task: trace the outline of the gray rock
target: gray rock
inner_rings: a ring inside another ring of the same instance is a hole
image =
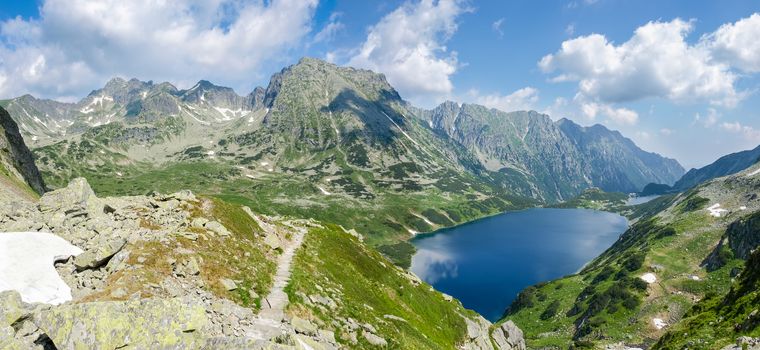
[[[87,208],[88,199],[96,196],[90,186],[84,178],[76,178],[69,183],[67,187],[46,193],[40,198],[39,207],[40,211],[45,212],[52,212],[59,211],[65,208],[67,212],[72,212],[76,210],[83,210]]]
[[[203,328],[207,324],[206,313],[202,305],[178,299],[147,299],[122,302],[99,302],[76,304],[67,304],[43,311],[34,316],[34,321],[50,338],[58,349],[114,349],[126,347],[140,349],[158,348],[187,349],[197,349],[203,344],[200,335],[195,331]]]
[[[9,350],[25,350],[29,348],[29,346],[19,341],[15,337],[15,331],[12,327],[8,326],[0,326],[0,349]]]
[[[264,243],[272,249],[277,249],[282,247],[282,243],[278,236],[276,234],[269,232],[267,232],[264,238]]]
[[[510,320],[508,320],[502,324],[492,332],[492,337],[497,346],[498,349],[511,350],[525,350],[526,346],[522,331]]]
[[[202,228],[206,225],[205,224],[209,222],[209,220],[204,218],[196,218],[192,220],[191,225],[192,227],[197,228]]]
[[[216,221],[210,221],[205,224],[205,228],[221,236],[228,236],[232,234],[220,223]]]
[[[292,317],[291,324],[296,332],[300,334],[304,334],[313,336],[317,336],[318,329],[316,325],[307,320],[302,319],[298,317]]]
[[[17,291],[12,290],[0,292],[0,327],[11,325],[23,317],[26,313],[20,294]]]
[[[365,330],[365,331],[362,332],[362,336],[371,344],[377,346],[386,346],[388,345],[387,341],[383,338],[373,333],[369,332]]]
[[[229,291],[232,291],[237,289],[238,287],[236,283],[232,280],[228,279],[220,279],[220,282],[225,289]]]
[[[193,201],[197,201],[197,199],[195,195],[189,190],[183,190],[178,192],[177,192],[170,195],[169,197],[172,198],[185,202]]]
[[[74,260],[74,264],[78,271],[82,271],[87,269],[91,269],[99,267],[105,264],[112,257],[120,251],[126,244],[126,240],[122,238],[118,238],[109,241],[106,243],[97,245],[96,247],[86,251],[79,255]]]

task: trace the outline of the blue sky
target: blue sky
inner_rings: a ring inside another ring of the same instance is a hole
[[[254,86],[267,84],[270,74],[306,55],[383,72],[404,97],[421,106],[430,107],[446,99],[482,104],[506,110],[533,109],[550,114],[554,120],[564,116],[584,125],[599,123],[620,131],[642,147],[677,159],[687,168],[706,164],[724,154],[760,145],[760,103],[758,98],[760,53],[760,5],[759,1],[636,0],[477,1],[455,0],[363,1],[333,0],[194,0],[170,5],[148,0],[122,1],[44,0],[3,2],[0,7],[0,99],[26,94],[64,100],[76,100],[114,76],[171,82],[184,88],[203,78],[247,94]]]

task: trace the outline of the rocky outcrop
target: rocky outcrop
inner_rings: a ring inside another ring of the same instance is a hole
[[[204,327],[207,321],[205,309],[201,304],[178,299],[146,299],[123,302],[97,302],[65,305],[38,312],[34,317],[34,322],[50,339],[55,346],[60,349],[86,348],[91,349],[117,349],[126,347],[139,349],[160,348],[185,349],[197,349],[203,344],[203,340],[196,331]]]
[[[526,350],[526,345],[522,330],[517,327],[510,319],[493,330],[492,337],[498,349],[511,350]]]
[[[749,258],[753,250],[757,249],[760,244],[760,211],[740,219],[734,222],[727,228],[726,233],[728,240],[728,245],[737,257],[745,260]]]
[[[40,194],[44,193],[46,189],[44,182],[35,164],[33,155],[29,150],[24,142],[17,125],[6,110],[0,107],[0,167],[4,167],[6,171],[15,176],[18,176],[36,192]]]

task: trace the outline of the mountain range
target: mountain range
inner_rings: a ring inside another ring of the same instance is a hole
[[[760,177],[754,150],[728,156],[685,175],[677,161],[644,151],[619,133],[598,125],[587,127],[532,111],[504,112],[478,105],[447,102],[427,111],[404,101],[383,75],[308,58],[273,75],[269,84],[243,96],[203,80],[185,91],[168,84],[115,79],[76,103],[64,103],[25,96],[0,102],[0,141],[0,224],[5,232],[47,230],[81,246],[86,253],[56,265],[60,275],[73,286],[75,303],[35,310],[13,293],[0,293],[0,303],[8,324],[0,324],[0,346],[22,344],[38,346],[76,342],[103,324],[113,331],[93,341],[123,346],[126,338],[137,348],[155,340],[185,346],[245,347],[240,342],[265,340],[305,348],[403,348],[524,349],[530,347],[697,349],[743,349],[729,345],[741,336],[759,336],[760,318],[758,311]],[[505,313],[504,319],[493,325],[404,270],[414,249],[406,240],[413,235],[511,209],[543,205],[578,206],[591,203],[620,209],[632,224],[615,244],[577,273],[524,289]],[[626,193],[639,191],[650,182],[689,188],[634,207],[625,205]],[[122,315],[151,322],[125,325],[108,317]],[[74,319],[87,332],[73,332],[64,325]],[[183,335],[153,340],[152,330]],[[170,330],[153,325],[153,321],[172,325]],[[113,330],[139,336],[118,337]],[[746,345],[760,340],[739,338]]]

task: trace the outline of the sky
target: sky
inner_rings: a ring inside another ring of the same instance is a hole
[[[553,119],[568,118],[582,125],[602,124],[627,136],[644,149],[677,159],[686,169],[707,165],[722,155],[760,146],[760,21],[760,1],[752,0],[512,0],[396,0],[384,1],[322,0],[196,0],[180,1],[142,0],[17,0],[0,2],[0,100],[26,94],[65,101],[77,101],[115,76],[169,82],[186,89],[202,78],[246,94],[256,86],[267,86],[270,75],[306,56],[321,58],[343,66],[355,66],[383,73],[404,98],[426,109],[446,100],[481,104],[506,111],[532,109],[550,115]]]

